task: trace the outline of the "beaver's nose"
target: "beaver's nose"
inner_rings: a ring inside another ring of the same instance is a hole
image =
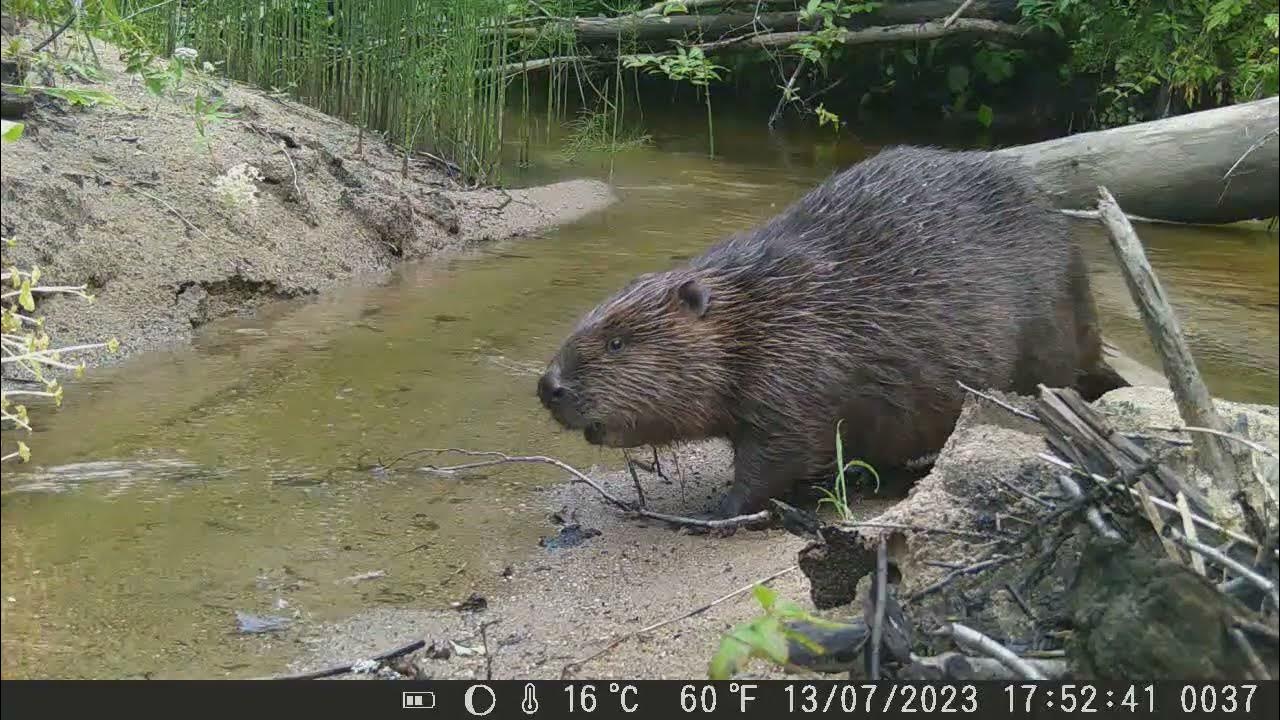
[[[561,384],[558,370],[552,368],[541,376],[538,383],[538,394],[543,405],[549,408],[559,403],[565,395],[565,387]]]

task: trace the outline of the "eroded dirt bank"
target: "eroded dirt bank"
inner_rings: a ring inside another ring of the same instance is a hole
[[[190,71],[178,89],[160,98],[148,92],[139,77],[126,72],[114,48],[99,46],[105,78],[94,83],[45,71],[39,83],[85,87],[108,93],[116,101],[85,108],[40,96],[27,117],[24,137],[4,146],[1,188],[3,237],[18,241],[5,258],[20,266],[39,265],[47,282],[62,285],[86,284],[97,301],[53,298],[39,305],[51,335],[63,346],[119,338],[122,356],[163,344],[188,340],[196,328],[218,317],[252,310],[265,302],[314,294],[333,284],[386,271],[398,263],[570,222],[614,201],[609,186],[593,180],[577,180],[523,190],[467,189],[446,165],[425,156],[413,156],[402,178],[403,156],[372,135],[359,142],[357,129],[299,104],[253,89]],[[217,179],[243,164],[257,169],[256,202],[226,203],[216,188]],[[219,112],[231,114],[198,132],[191,105],[196,92],[226,101]],[[108,357],[81,356],[92,364]]]

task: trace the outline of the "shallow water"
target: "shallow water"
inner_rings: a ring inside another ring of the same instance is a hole
[[[610,178],[622,202],[597,216],[538,238],[496,244],[467,254],[407,267],[379,284],[358,284],[316,300],[283,304],[254,318],[216,323],[190,348],[141,356],[76,384],[60,412],[44,418],[32,465],[5,470],[3,510],[3,676],[8,677],[246,677],[276,672],[299,650],[296,628],[378,604],[437,608],[493,585],[504,565],[527,555],[551,526],[521,504],[535,488],[563,479],[537,467],[477,471],[449,478],[412,471],[424,458],[406,458],[389,474],[369,469],[418,448],[451,446],[554,455],[581,466],[618,460],[554,429],[532,395],[536,373],[577,315],[637,272],[668,266],[721,236],[775,213],[837,166],[859,159],[870,147],[809,137],[771,139],[754,123],[735,126],[731,119],[717,123],[719,158],[709,160],[698,121],[664,123],[652,147],[630,151],[608,163],[591,157],[572,165],[544,152],[518,179],[526,183],[583,174]],[[1152,260],[1176,306],[1212,390],[1226,398],[1277,403],[1277,242],[1267,233],[1140,226]],[[1154,363],[1137,318],[1095,223],[1080,220],[1089,240],[1107,334],[1122,350]],[[295,627],[278,634],[238,635],[236,612],[291,619]],[[892,141],[943,142],[899,133]]]

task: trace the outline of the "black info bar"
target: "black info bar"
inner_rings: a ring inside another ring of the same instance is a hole
[[[148,711],[172,715],[219,713],[350,715],[354,718],[395,715],[424,720],[431,718],[636,718],[723,717],[761,718],[827,716],[960,715],[982,717],[1207,717],[1277,718],[1280,691],[1276,681],[1237,684],[1201,682],[1113,683],[1002,682],[878,684],[829,681],[415,681],[326,682],[310,681],[5,681],[2,694],[4,718],[56,714],[60,717],[125,710],[135,717]]]

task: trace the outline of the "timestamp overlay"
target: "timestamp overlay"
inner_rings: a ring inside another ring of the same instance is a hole
[[[266,682],[244,681],[5,681],[2,692],[4,717],[20,717],[57,708],[59,715],[80,712],[100,714],[117,706],[136,716],[150,710],[169,716],[175,707],[194,706],[204,712],[273,711],[291,714],[317,712],[325,716],[351,712],[355,718],[417,712],[416,717],[517,719],[521,718],[743,718],[950,715],[984,717],[1203,717],[1276,718],[1280,708],[1280,685],[1276,681],[1227,683],[1220,682],[1090,683],[1067,682],[871,683],[828,681],[478,681]]]

